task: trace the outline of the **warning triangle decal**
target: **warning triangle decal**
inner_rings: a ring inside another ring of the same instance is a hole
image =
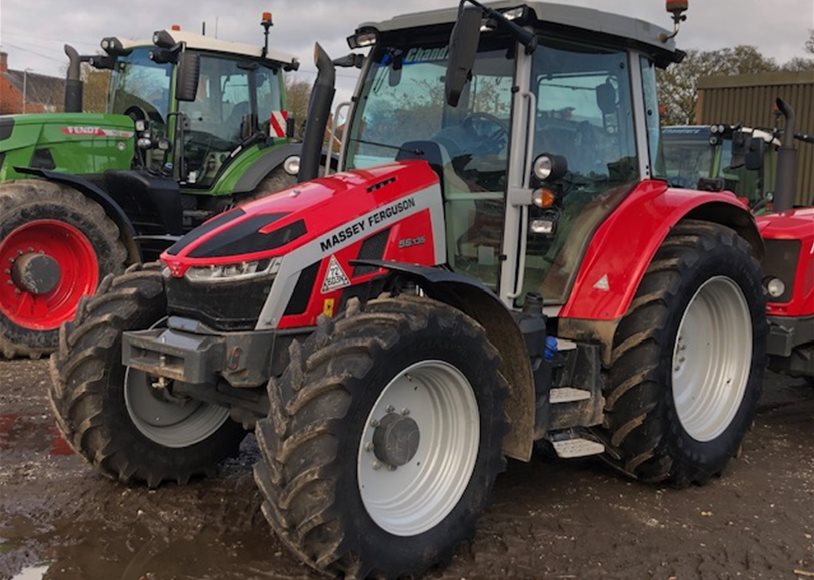
[[[335,256],[331,255],[329,265],[325,277],[322,284],[321,293],[325,294],[351,285],[350,280],[342,268]]]

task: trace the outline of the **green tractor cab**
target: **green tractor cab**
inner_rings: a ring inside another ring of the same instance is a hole
[[[758,211],[765,207],[775,189],[777,157],[780,142],[774,132],[765,130],[720,124],[709,126],[677,126],[665,127],[662,132],[662,150],[658,163],[662,164],[661,173],[673,187],[711,191],[731,191],[748,203],[751,208]]]
[[[131,41],[110,36],[101,41],[102,55],[84,56],[66,45],[68,60],[64,113],[0,116],[0,356],[28,355],[35,358],[51,352],[57,345],[59,325],[75,316],[82,297],[93,292],[107,275],[121,273],[128,265],[151,259],[196,226],[236,204],[295,184],[299,166],[300,144],[292,141],[294,120],[287,115],[284,73],[299,68],[297,58],[268,48],[271,14],[265,13],[261,24],[265,32],[264,46],[230,42],[179,30],[159,30],[149,39]],[[80,75],[82,63],[111,74],[105,114],[83,113],[83,86]]]

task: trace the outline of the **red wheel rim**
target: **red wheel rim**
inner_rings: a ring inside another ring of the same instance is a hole
[[[99,273],[98,262],[93,246],[85,235],[72,225],[57,220],[36,220],[16,228],[0,243],[0,311],[14,323],[24,328],[47,331],[57,329],[64,321],[73,319],[81,296],[93,293],[98,284]],[[13,265],[20,257],[31,253],[47,255],[55,260],[60,269],[60,277],[54,288],[46,294],[35,294],[17,285],[12,276]]]

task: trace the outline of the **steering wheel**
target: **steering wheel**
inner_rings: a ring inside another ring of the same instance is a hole
[[[461,126],[480,143],[476,150],[485,154],[496,154],[503,150],[508,143],[509,133],[508,123],[489,113],[481,112],[475,112],[467,115],[462,121]],[[479,125],[485,125],[491,125],[494,129],[489,132],[483,132],[478,130]]]

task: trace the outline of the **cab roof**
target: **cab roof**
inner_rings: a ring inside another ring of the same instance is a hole
[[[484,4],[489,7],[500,11],[527,6],[532,11],[532,25],[540,26],[551,25],[556,27],[569,29],[572,34],[579,30],[598,34],[620,40],[627,44],[637,45],[649,52],[654,53],[660,63],[680,62],[685,54],[676,48],[674,40],[662,41],[660,36],[671,34],[666,29],[640,19],[633,18],[589,8],[545,2],[519,2],[515,0],[502,0]],[[372,29],[383,33],[415,28],[421,28],[437,25],[452,25],[457,19],[458,7],[448,8],[400,15],[381,22],[367,22],[360,25],[356,32]]]
[[[228,41],[185,31],[168,30],[168,32],[176,42],[185,42],[188,48],[197,50],[245,56],[258,59],[262,57],[262,48],[260,44],[255,45]],[[298,58],[290,54],[270,48],[264,60],[274,63],[296,68],[299,64]],[[152,39],[142,39],[138,40],[126,39],[120,39],[124,49],[128,49],[145,46],[154,46]]]

